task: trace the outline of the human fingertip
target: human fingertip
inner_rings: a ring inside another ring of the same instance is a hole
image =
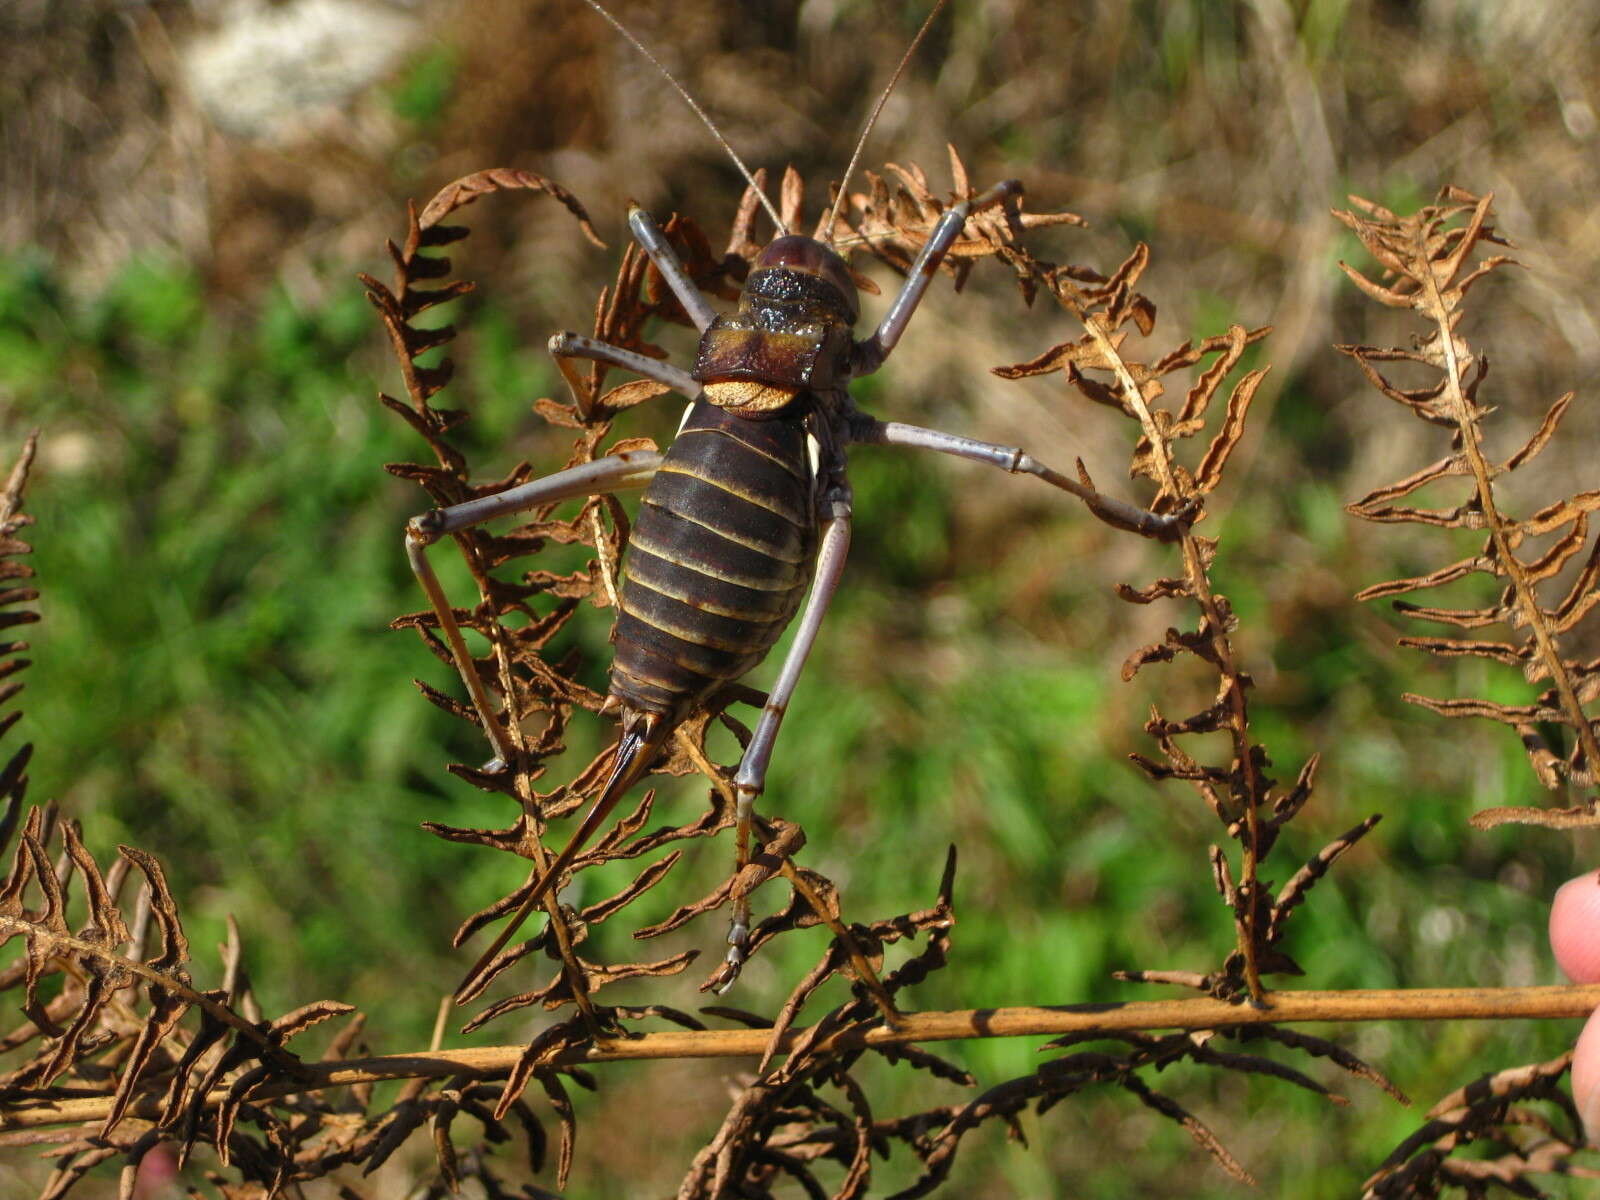
[[[1571,1071],[1571,1082],[1573,1097],[1590,1143],[1600,1145],[1600,1009],[1588,1020],[1576,1044]]]
[[[1600,983],[1600,871],[1590,871],[1562,885],[1554,896],[1549,921],[1549,936],[1557,963],[1573,983]]]

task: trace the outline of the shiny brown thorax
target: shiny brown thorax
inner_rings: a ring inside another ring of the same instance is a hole
[[[757,258],[743,290],[737,312],[717,317],[702,337],[693,375],[704,385],[706,400],[739,416],[757,418],[783,409],[802,392],[822,392],[842,387],[850,374],[852,328],[860,311],[857,292],[846,263],[832,248],[806,236],[788,235],[773,241]]]

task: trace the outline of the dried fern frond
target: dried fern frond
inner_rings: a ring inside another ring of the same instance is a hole
[[[201,990],[190,975],[190,948],[160,862],[125,845],[112,869],[102,873],[72,823],[36,807],[28,816],[0,901],[0,943],[23,939],[24,957],[0,976],[0,989],[14,990],[27,1022],[4,1035],[2,1048],[23,1058],[0,1078],[0,1124],[17,1127],[0,1135],[0,1144],[44,1146],[56,1163],[40,1199],[65,1196],[97,1165],[120,1157],[125,1163],[120,1194],[132,1196],[141,1161],[159,1145],[180,1165],[207,1148],[227,1173],[203,1172],[225,1195],[266,1200],[292,1185],[324,1178],[353,1165],[373,1172],[420,1127],[431,1127],[441,1177],[451,1189],[467,1173],[493,1191],[504,1184],[485,1158],[484,1143],[506,1141],[522,1130],[533,1170],[541,1167],[548,1138],[540,1118],[520,1098],[495,1106],[503,1088],[468,1076],[410,1080],[390,1108],[374,1107],[371,1081],[329,1092],[326,1071],[362,1049],[363,1018],[345,1003],[321,1000],[263,1020],[251,995],[236,930],[224,952],[222,987]],[[334,1018],[350,1018],[323,1053],[316,1078],[288,1043],[314,1027]],[[452,1139],[452,1123],[464,1113],[481,1129],[463,1165]],[[570,1160],[570,1112],[557,1102],[560,1085],[553,1072],[544,1081],[562,1128],[563,1160]],[[143,877],[131,918],[118,898],[131,880]],[[79,890],[86,916],[76,927],[68,914]],[[43,1127],[56,1120],[67,1126],[61,1133]]]
[[[1133,339],[1153,333],[1157,308],[1137,288],[1150,256],[1142,244],[1110,273],[1041,261],[1016,239],[1020,223],[995,214],[982,232],[988,246],[1013,269],[1026,299],[1049,294],[1083,331],[1023,363],[994,369],[1007,380],[1062,373],[1076,396],[1137,422],[1130,475],[1154,485],[1145,507],[1168,523],[1154,534],[1181,553],[1181,571],[1144,587],[1119,586],[1119,594],[1129,602],[1189,601],[1199,618],[1193,631],[1170,630],[1164,642],[1137,650],[1124,665],[1125,680],[1146,664],[1192,654],[1216,673],[1218,686],[1204,709],[1176,721],[1155,711],[1145,729],[1156,739],[1165,761],[1133,756],[1153,779],[1180,778],[1191,782],[1239,849],[1239,879],[1220,848],[1211,848],[1212,877],[1233,918],[1237,946],[1219,970],[1206,973],[1126,972],[1122,978],[1185,983],[1232,1002],[1260,1001],[1264,972],[1301,973],[1282,945],[1287,919],[1331,865],[1378,822],[1374,815],[1315,853],[1274,896],[1259,877],[1260,865],[1310,797],[1318,759],[1307,759],[1292,786],[1280,789],[1268,775],[1269,757],[1251,735],[1247,692],[1252,685],[1232,642],[1235,622],[1229,603],[1210,581],[1218,542],[1194,534],[1244,432],[1249,406],[1267,371],[1261,367],[1240,372],[1247,350],[1269,331],[1239,326],[1199,342],[1187,341],[1152,359],[1135,353]],[[1035,1100],[1041,1110],[1088,1082],[1114,1080],[1154,1110],[1184,1125],[1227,1172],[1243,1179],[1249,1176],[1197,1119],[1148,1087],[1137,1072],[1167,1054],[1185,1057],[1224,1069],[1272,1074],[1318,1091],[1321,1087],[1288,1066],[1252,1056],[1218,1054],[1180,1035],[1176,1040],[1150,1039],[1156,1058],[1097,1056],[1085,1071],[1073,1061],[1059,1062],[988,1092],[949,1124],[921,1182],[904,1195],[920,1195],[941,1181],[961,1131],[978,1120],[1011,1115]],[[895,244],[876,227],[887,213],[926,221],[939,207],[921,172],[895,169],[900,185],[892,195],[881,179],[852,203],[868,245]],[[1382,1074],[1333,1043],[1265,1025],[1249,1035],[1330,1060],[1404,1100]],[[1185,749],[1180,740],[1219,731],[1230,739],[1232,760],[1215,766],[1203,763]],[[1173,409],[1160,405],[1171,377],[1184,370],[1195,374]],[[1211,415],[1225,383],[1236,375],[1218,418]],[[898,246],[885,260],[899,264],[911,248]],[[1208,435],[1195,455],[1182,450],[1203,434]],[[1112,525],[1130,526],[1097,509]],[[1080,462],[1079,479],[1093,488]],[[965,173],[953,155],[958,182]]]
[[[311,1004],[268,1023],[248,1014],[254,1003],[232,988],[199,991],[189,974],[189,945],[159,861],[139,850],[121,846],[118,866],[104,874],[82,841],[76,824],[34,807],[24,824],[8,877],[0,892],[0,944],[22,938],[23,958],[0,979],[0,987],[21,990],[17,1003],[32,1023],[5,1038],[11,1046],[32,1046],[32,1056],[0,1078],[0,1091],[12,1112],[25,1113],[68,1096],[106,1095],[111,1105],[90,1139],[94,1146],[61,1157],[57,1195],[88,1166],[112,1153],[131,1152],[153,1125],[177,1146],[182,1158],[198,1143],[213,1145],[224,1165],[253,1140],[235,1125],[252,1091],[296,1078],[301,1064],[285,1043],[319,1022],[354,1011],[333,1001]],[[118,896],[133,874],[144,879],[131,925],[119,906]],[[75,929],[68,915],[75,881],[83,894],[84,917]],[[48,1002],[41,987],[54,976],[62,982]],[[180,1023],[191,1009],[200,1013],[197,1030]],[[59,859],[49,852],[52,835],[60,841]]]
[[[1238,946],[1219,971],[1182,977],[1219,998],[1262,997],[1262,972],[1301,973],[1280,945],[1286,918],[1335,859],[1377,822],[1371,819],[1315,855],[1274,899],[1257,877],[1262,860],[1272,851],[1282,826],[1302,809],[1310,795],[1317,763],[1314,756],[1303,765],[1294,786],[1280,792],[1267,773],[1271,761],[1250,733],[1248,693],[1252,683],[1231,640],[1236,622],[1229,601],[1210,582],[1218,542],[1194,533],[1244,431],[1250,402],[1267,372],[1261,368],[1245,371],[1229,391],[1221,419],[1207,425],[1213,402],[1250,347],[1269,331],[1239,326],[1199,342],[1187,341],[1148,362],[1134,356],[1131,335],[1151,335],[1157,310],[1136,288],[1150,258],[1141,244],[1109,275],[1040,262],[1015,249],[1008,253],[1019,274],[1056,299],[1085,331],[1025,362],[995,370],[1003,378],[1016,379],[1061,372],[1078,396],[1134,420],[1138,431],[1129,473],[1155,485],[1149,509],[1181,520],[1181,571],[1142,587],[1119,585],[1118,595],[1132,603],[1191,601],[1199,617],[1193,630],[1169,629],[1164,641],[1138,649],[1124,662],[1123,679],[1130,680],[1146,665],[1194,655],[1217,674],[1217,687],[1204,708],[1176,720],[1154,709],[1144,729],[1157,740],[1163,762],[1136,753],[1132,758],[1151,778],[1188,780],[1240,849],[1239,879],[1220,849],[1212,848],[1212,872],[1217,890],[1233,914]],[[1233,753],[1226,764],[1207,765],[1184,748],[1179,739],[1221,732],[1228,737]],[[1159,405],[1174,372],[1199,369],[1173,410]],[[1179,450],[1210,428],[1206,449],[1188,466]],[[1174,982],[1179,977],[1167,972],[1132,972],[1123,977]]]
[[[458,766],[452,769],[479,787],[511,795],[520,812],[510,827],[497,830],[429,826],[440,837],[517,854],[533,863],[528,884],[463,921],[456,944],[517,907],[551,860],[540,839],[546,820],[573,812],[603,779],[610,751],[601,754],[570,784],[542,794],[532,789],[546,759],[562,751],[565,731],[575,709],[598,710],[604,698],[576,680],[576,663],[547,659],[548,646],[586,600],[601,608],[612,604],[608,580],[627,540],[627,518],[615,500],[603,496],[586,503],[572,519],[555,519],[548,504],[508,534],[496,537],[480,526],[455,535],[480,590],[481,603],[456,618],[488,639],[490,651],[479,667],[485,684],[501,702],[519,759],[516,772],[489,774]],[[517,190],[551,194],[572,212],[591,241],[599,242],[580,203],[557,184],[529,172],[489,169],[449,184],[420,212],[412,210],[404,247],[389,246],[397,273],[393,290],[369,276],[362,277],[396,347],[411,403],[379,397],[425,439],[438,465],[392,464],[391,472],[419,483],[440,507],[497,492],[531,476],[526,466],[487,486],[471,486],[464,456],[446,438],[468,415],[436,408],[430,402],[454,372],[448,357],[430,369],[416,359],[452,340],[454,328],[424,330],[413,324],[419,314],[473,290],[471,282],[438,283],[450,274],[450,260],[423,253],[465,238],[467,229],[440,223],[466,203],[489,192]],[[593,1020],[591,993],[608,982],[638,974],[677,973],[693,955],[613,969],[582,961],[574,948],[595,925],[656,884],[674,865],[668,861],[625,897],[575,921],[550,900],[550,921],[541,937],[507,950],[480,976],[473,997],[516,961],[538,949],[548,949],[560,966],[549,984],[496,1007],[481,1020],[536,1002],[552,1008],[573,1001]],[[656,358],[664,352],[644,340],[645,324],[656,316],[685,319],[660,280],[647,281],[648,259],[634,247],[625,253],[615,288],[601,295],[596,309],[595,336]],[[656,384],[627,383],[602,393],[608,367],[590,363],[577,405],[542,399],[534,407],[547,422],[579,433],[567,466],[628,447],[620,442],[602,448],[616,413],[663,390]],[[723,829],[733,822],[730,811],[621,851],[617,843],[638,834],[650,815],[654,794],[649,792],[577,868],[646,852],[667,841]],[[491,573],[512,560],[532,554],[549,543],[587,545],[595,556],[582,570],[562,575],[532,570],[514,584]],[[724,264],[713,262],[706,239],[680,222],[668,226],[668,236],[686,250],[698,278],[711,285]],[[416,628],[435,655],[448,662],[432,613],[400,617],[395,626]],[[478,718],[469,708],[418,682],[425,695],[437,705],[472,722]],[[681,752],[658,766],[658,772],[681,775],[695,769]],[[528,725],[541,728],[537,737],[524,736]],[[689,732],[704,736],[704,722]]]
[[[0,704],[11,704],[25,686],[16,676],[30,665],[30,660],[19,656],[28,651],[28,643],[2,631],[16,630],[40,619],[36,610],[14,606],[30,604],[38,599],[38,589],[28,582],[34,575],[34,569],[20,558],[31,553],[33,548],[16,535],[34,520],[23,508],[25,488],[37,448],[38,433],[28,436],[0,494],[0,611],[0,632],[9,639],[0,643]],[[27,788],[27,767],[32,755],[31,742],[13,752],[0,772],[0,853],[4,852],[15,829]],[[0,713],[0,737],[4,737],[22,716],[20,708]]]
[[[332,1094],[306,1087],[306,1063],[288,1048],[292,1039],[332,1018],[351,1017],[322,1056],[334,1063],[361,1049],[362,1017],[340,1001],[315,1001],[271,1020],[263,1019],[250,989],[241,942],[231,924],[218,988],[202,988],[192,977],[190,946],[162,865],[152,855],[126,845],[105,871],[86,847],[79,826],[50,807],[22,812],[31,744],[12,754],[0,777],[6,812],[0,823],[0,852],[15,844],[0,892],[0,946],[20,942],[23,953],[0,973],[0,986],[24,1021],[0,1032],[0,1145],[41,1147],[55,1163],[40,1192],[41,1200],[65,1197],[99,1165],[119,1158],[125,1163],[118,1195],[133,1197],[141,1163],[156,1149],[181,1163],[205,1147],[229,1173],[203,1172],[220,1191],[241,1200],[267,1200],[299,1182],[319,1179],[354,1163],[374,1168],[405,1140],[411,1115],[434,1122],[442,1174],[453,1181],[449,1118],[462,1111],[478,1119],[484,1133],[470,1157],[472,1174],[497,1189],[497,1176],[482,1160],[482,1139],[505,1141],[512,1131],[484,1105],[496,1086],[420,1079],[409,1084],[397,1108],[370,1111],[371,1084]],[[14,584],[0,594],[0,609],[35,600],[31,568],[16,559],[31,549],[16,536],[32,520],[23,510],[23,494],[36,443],[29,438],[0,495],[0,576]],[[519,1103],[510,1114],[525,1131],[536,1164],[546,1140],[537,1116]],[[0,678],[26,667],[24,642],[9,642]],[[38,619],[35,610],[0,611],[0,626],[15,627]],[[4,685],[4,699],[14,699],[21,685],[13,678]],[[0,735],[10,731],[19,713],[0,717]]]
[[[1546,686],[1525,705],[1476,698],[1441,699],[1408,694],[1404,698],[1444,717],[1479,717],[1511,727],[1521,739],[1535,774],[1548,789],[1573,784],[1592,789],[1600,780],[1596,717],[1588,713],[1600,693],[1600,661],[1582,661],[1563,652],[1562,643],[1600,602],[1600,542],[1589,544],[1589,515],[1600,508],[1600,491],[1579,491],[1519,519],[1505,510],[1495,482],[1528,464],[1550,443],[1572,402],[1571,392],[1554,401],[1529,439],[1501,460],[1485,448],[1485,425],[1496,408],[1479,398],[1488,361],[1461,333],[1467,293],[1479,280],[1512,260],[1503,254],[1476,255],[1484,245],[1506,246],[1493,227],[1492,195],[1477,196],[1453,187],[1414,214],[1404,217],[1360,197],[1334,215],[1353,231],[1384,271],[1381,282],[1340,263],[1361,290],[1383,305],[1415,311],[1426,324],[1411,348],[1340,345],[1373,387],[1423,421],[1450,431],[1450,453],[1399,481],[1376,488],[1348,508],[1364,520],[1482,532],[1474,551],[1426,574],[1374,584],[1358,594],[1358,599],[1394,598],[1481,576],[1494,581],[1498,593],[1490,604],[1466,608],[1393,601],[1396,611],[1417,620],[1469,631],[1501,627],[1501,637],[1407,636],[1399,643],[1442,657],[1473,657],[1519,668],[1529,684]],[[1593,796],[1575,808],[1499,808],[1474,814],[1473,824],[1481,828],[1511,821],[1570,828],[1600,823]],[[1458,479],[1468,480],[1465,499],[1445,508],[1397,504],[1426,486]],[[1405,387],[1390,378],[1390,363],[1422,368],[1427,382]],[[1560,578],[1587,548],[1587,554],[1568,581]],[[1535,539],[1548,539],[1541,550],[1529,552]]]
[[[1428,1121],[1399,1145],[1364,1185],[1364,1200],[1438,1196],[1458,1188],[1468,1197],[1485,1197],[1497,1191],[1529,1198],[1547,1195],[1534,1181],[1540,1175],[1560,1175],[1578,1179],[1600,1179],[1600,1169],[1580,1165],[1572,1159],[1587,1148],[1582,1122],[1561,1083],[1571,1066],[1571,1052],[1552,1060],[1487,1075],[1441,1099],[1427,1114]],[[1460,1153],[1470,1146],[1475,1147],[1470,1158]]]

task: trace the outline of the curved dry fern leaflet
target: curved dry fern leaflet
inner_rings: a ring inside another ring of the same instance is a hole
[[[1365,1182],[1362,1200],[1383,1200],[1440,1195],[1445,1188],[1459,1188],[1467,1195],[1487,1195],[1490,1181],[1501,1184],[1511,1194],[1542,1196],[1532,1177],[1546,1175],[1600,1180],[1600,1172],[1573,1161],[1590,1146],[1581,1119],[1561,1083],[1571,1068],[1571,1052],[1549,1061],[1503,1070],[1480,1078],[1440,1100],[1427,1112],[1427,1121],[1395,1149]]]
[[[1244,369],[1246,352],[1271,331],[1234,326],[1222,334],[1183,343],[1151,361],[1134,356],[1131,334],[1147,337],[1155,330],[1156,306],[1136,289],[1149,262],[1149,248],[1139,244],[1110,275],[1041,261],[1019,249],[1011,259],[1032,290],[1051,295],[1084,331],[1022,363],[994,369],[1001,378],[1018,379],[1062,373],[1075,397],[1128,418],[1137,430],[1129,472],[1155,488],[1149,511],[1167,515],[1181,560],[1178,571],[1144,586],[1118,585],[1120,598],[1139,605],[1185,601],[1194,608],[1193,629],[1170,628],[1162,641],[1135,649],[1124,662],[1122,678],[1130,682],[1144,667],[1192,655],[1219,678],[1196,711],[1173,718],[1154,705],[1144,730],[1155,740],[1161,756],[1129,755],[1151,779],[1189,782],[1238,848],[1235,861],[1218,846],[1210,847],[1209,864],[1214,887],[1233,917],[1235,948],[1218,967],[1208,971],[1162,969],[1118,971],[1119,979],[1193,987],[1220,999],[1261,1001],[1266,994],[1264,974],[1300,975],[1302,970],[1285,948],[1286,921],[1332,864],[1378,823],[1372,816],[1316,852],[1273,897],[1259,874],[1284,825],[1302,810],[1311,796],[1319,758],[1311,755],[1287,790],[1268,774],[1271,759],[1251,729],[1250,678],[1231,637],[1237,622],[1227,596],[1217,590],[1211,578],[1219,541],[1195,533],[1244,433],[1251,404],[1267,369]],[[1208,761],[1191,738],[1225,734],[1230,752],[1220,761]],[[1191,369],[1196,375],[1174,408],[1162,407],[1169,379]],[[1236,376],[1218,417],[1213,408],[1228,380]],[[1185,445],[1209,430],[1211,435],[1202,452]]]
[[[1589,540],[1590,515],[1600,508],[1600,491],[1580,491],[1518,518],[1503,505],[1499,480],[1533,461],[1549,445],[1573,400],[1572,392],[1555,399],[1527,440],[1500,460],[1486,446],[1495,406],[1480,397],[1488,362],[1462,332],[1466,296],[1477,282],[1511,260],[1503,254],[1480,254],[1484,246],[1506,246],[1493,226],[1492,199],[1447,187],[1433,204],[1405,217],[1359,197],[1335,216],[1353,231],[1385,272],[1379,281],[1341,263],[1350,279],[1379,304],[1415,311],[1426,324],[1411,348],[1340,345],[1375,389],[1420,419],[1449,432],[1449,453],[1401,480],[1376,488],[1348,508],[1365,520],[1468,531],[1472,552],[1424,574],[1370,585],[1358,599],[1402,597],[1463,581],[1489,582],[1488,602],[1468,608],[1393,599],[1395,610],[1412,619],[1461,631],[1458,635],[1405,636],[1399,643],[1444,658],[1477,658],[1517,669],[1539,691],[1527,703],[1513,704],[1472,697],[1437,698],[1408,694],[1404,698],[1444,717],[1478,717],[1511,727],[1522,742],[1535,775],[1549,789],[1575,785],[1592,790],[1582,805],[1564,808],[1503,807],[1474,814],[1473,824],[1483,827],[1513,821],[1568,828],[1600,823],[1592,789],[1600,782],[1600,716],[1590,715],[1600,695],[1600,660],[1584,660],[1562,647],[1581,638],[1580,625],[1600,601],[1600,541]],[[1451,486],[1458,502],[1440,508],[1401,503],[1431,485]],[[1421,385],[1396,382],[1395,368],[1424,377]]]
[[[38,599],[38,590],[30,582],[35,570],[21,558],[32,553],[32,547],[17,535],[34,521],[24,509],[24,493],[37,450],[38,432],[28,436],[0,494],[0,589],[0,631],[16,631],[39,620],[39,613],[29,606]],[[27,786],[27,767],[32,755],[31,742],[13,752],[0,772],[0,802],[5,806],[0,816],[0,854],[6,848],[19,820]],[[14,632],[2,632],[8,640],[0,644],[0,681],[0,702],[11,704],[25,687],[17,676],[30,665],[30,660],[21,656],[29,650],[28,642],[16,638]],[[7,735],[22,715],[20,707],[0,714],[0,737]]]

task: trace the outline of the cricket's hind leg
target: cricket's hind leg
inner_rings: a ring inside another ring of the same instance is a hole
[[[426,549],[442,537],[491,519],[560,500],[646,486],[664,458],[659,452],[634,450],[607,456],[488,496],[420,514],[406,523],[405,546],[410,564],[433,609],[448,648],[496,756],[486,769],[503,770],[515,761],[514,750],[463,639],[458,620],[427,557]]]

